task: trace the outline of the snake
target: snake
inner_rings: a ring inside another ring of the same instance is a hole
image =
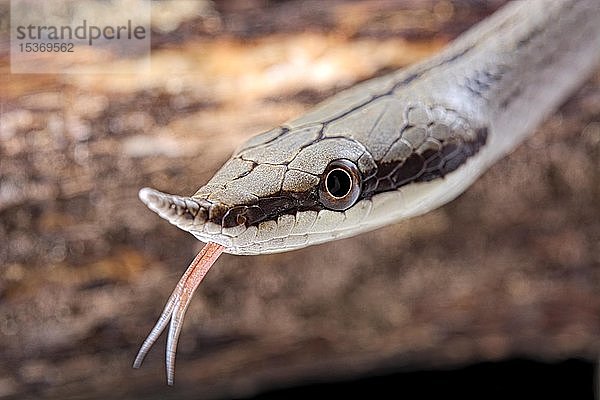
[[[510,152],[527,137],[593,73],[600,61],[600,3],[596,0],[525,0],[510,2],[460,36],[438,54],[417,64],[361,83],[335,95],[301,116],[251,138],[241,145],[207,183],[191,196],[168,194],[149,188],[140,189],[140,200],[160,216],[206,244],[180,280],[157,323],[143,344],[134,363],[137,368],[163,330],[169,325],[166,356],[167,383],[173,385],[175,353],[186,309],[196,288],[221,253],[249,255],[283,252],[356,235],[426,213],[454,199],[468,188],[495,162]]]

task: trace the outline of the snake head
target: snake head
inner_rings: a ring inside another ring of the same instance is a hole
[[[142,189],[139,196],[153,211],[202,241],[220,243],[232,254],[254,254],[280,252],[354,235],[403,219],[424,213],[451,200],[464,190],[485,167],[476,165],[485,161],[486,157],[477,157],[486,143],[488,131],[468,114],[439,104],[433,106],[388,95],[369,101],[355,111],[337,114],[326,104],[301,118],[252,138],[242,145],[205,186],[189,197],[164,194],[151,189]],[[355,97],[352,90],[339,95],[344,105]]]
[[[356,213],[365,214],[364,205],[351,211],[360,200],[366,181],[376,167],[370,155],[360,143],[348,138],[319,138],[319,126],[292,130],[280,128],[252,138],[236,151],[232,158],[226,162],[210,181],[193,195],[188,197],[163,193],[149,188],[142,189],[139,194],[140,198],[150,209],[180,228],[191,233],[201,241],[219,243],[227,248],[226,252],[237,254],[253,254],[279,252],[334,239],[341,236],[346,218],[358,219]]]
[[[431,109],[414,104],[394,106],[407,111],[398,115],[390,105],[400,100],[382,99],[365,113],[341,119],[342,124],[315,122],[290,124],[253,137],[239,148],[206,185],[189,197],[166,194],[147,188],[140,191],[141,200],[162,217],[204,242],[214,242],[227,247],[226,252],[237,254],[254,254],[280,252],[350,236],[429,211],[454,198],[476,178],[477,164],[485,160],[479,154],[487,139],[487,129],[476,125],[453,110],[437,106]],[[382,121],[392,118],[399,131],[388,138],[371,134],[368,128],[371,119]]]

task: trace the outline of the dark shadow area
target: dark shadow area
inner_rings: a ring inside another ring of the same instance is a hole
[[[559,362],[544,362],[517,358],[504,361],[479,363],[455,369],[396,372],[382,372],[372,376],[354,380],[313,384],[271,391],[253,397],[254,400],[299,399],[334,396],[338,398],[354,397],[365,398],[375,396],[379,399],[386,398],[460,398],[505,399],[525,398],[538,399],[547,398],[594,399],[595,365],[587,360],[571,359]]]

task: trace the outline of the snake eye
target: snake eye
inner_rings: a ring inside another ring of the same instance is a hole
[[[361,175],[355,164],[345,159],[333,160],[327,167],[320,182],[319,194],[321,202],[327,208],[334,210],[345,210],[352,206],[356,201],[360,193],[361,183]]]

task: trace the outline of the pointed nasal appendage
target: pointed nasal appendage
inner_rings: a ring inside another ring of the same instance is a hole
[[[146,206],[163,218],[182,229],[187,231],[196,225],[204,224],[207,220],[210,203],[201,204],[202,200],[198,201],[188,197],[181,196],[163,193],[151,188],[144,188],[139,191],[139,198]]]

